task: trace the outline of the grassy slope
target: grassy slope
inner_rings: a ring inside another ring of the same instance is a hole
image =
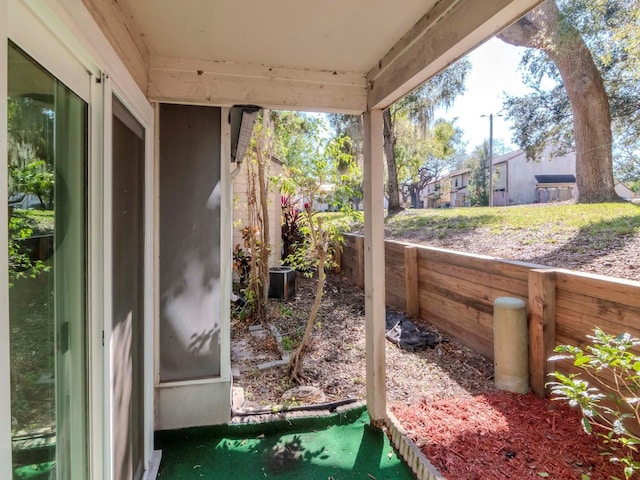
[[[521,232],[546,230],[549,234],[548,238],[552,241],[555,235],[562,236],[580,231],[583,233],[596,235],[606,233],[617,236],[640,234],[640,206],[629,203],[609,203],[607,204],[535,205],[515,206],[515,207],[432,209],[408,210],[399,215],[387,217],[385,223],[389,236],[404,235],[426,229],[437,230],[440,238],[455,234],[457,230],[465,229],[484,228],[496,234],[511,230]]]

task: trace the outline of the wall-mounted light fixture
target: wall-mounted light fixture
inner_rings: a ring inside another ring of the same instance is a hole
[[[250,142],[255,122],[261,107],[250,105],[242,106],[235,106],[230,109],[229,116],[229,121],[231,128],[231,161],[240,164],[243,159],[247,148]]]

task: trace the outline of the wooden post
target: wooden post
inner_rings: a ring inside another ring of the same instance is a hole
[[[365,287],[365,238],[361,236],[355,237],[356,261],[356,275],[355,282],[358,287],[363,288]]]
[[[554,367],[547,360],[552,356],[556,343],[555,298],[555,272],[551,270],[530,270],[528,280],[529,331],[529,364],[531,389],[539,397],[545,397],[547,393],[545,385],[549,380],[548,375]]]
[[[404,262],[405,284],[405,309],[408,316],[415,319],[419,318],[419,301],[418,278],[418,262],[417,247],[413,246],[406,246],[404,249]]]
[[[373,425],[382,426],[386,419],[385,305],[385,247],[384,243],[383,136],[383,123],[382,110],[369,110],[364,115],[364,176],[365,234],[364,238],[365,280],[366,365],[366,386],[368,411]]]

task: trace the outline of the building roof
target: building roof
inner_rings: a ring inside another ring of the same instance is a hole
[[[575,183],[576,179],[574,175],[568,174],[558,174],[556,175],[535,175],[536,181],[540,184],[546,184]]]
[[[454,171],[443,177],[441,178],[444,179],[449,178],[455,176],[466,174],[471,172],[471,170],[467,168],[462,168],[464,169],[459,169]]]
[[[493,158],[493,164],[495,165],[501,163],[507,162],[525,153],[524,152],[523,150],[515,150],[515,151],[507,153],[503,155],[496,157]]]

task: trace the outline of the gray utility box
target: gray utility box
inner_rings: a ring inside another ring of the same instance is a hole
[[[291,298],[295,295],[295,270],[289,267],[274,267],[269,269],[269,298],[283,299],[287,300]]]

